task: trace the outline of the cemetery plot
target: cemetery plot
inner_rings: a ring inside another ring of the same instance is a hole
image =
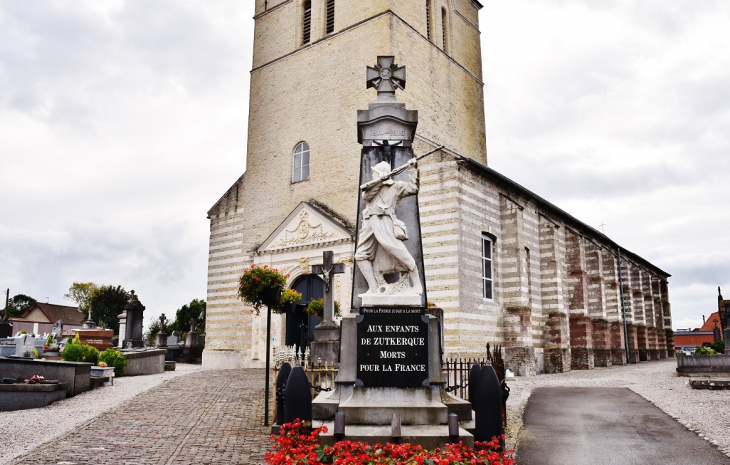
[[[357,320],[357,385],[369,387],[419,387],[428,383],[428,317],[424,315],[424,308],[366,308],[362,307]]]

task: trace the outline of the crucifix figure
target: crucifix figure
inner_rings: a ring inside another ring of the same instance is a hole
[[[323,321],[319,326],[327,327],[334,326],[334,302],[332,285],[334,281],[334,274],[341,274],[345,272],[345,264],[334,264],[334,252],[330,251],[323,251],[323,265],[312,265],[312,273],[317,274],[322,276],[324,284]]]

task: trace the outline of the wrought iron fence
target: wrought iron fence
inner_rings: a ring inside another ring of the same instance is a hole
[[[478,358],[447,358],[442,365],[442,369],[446,375],[447,384],[446,391],[453,395],[462,399],[470,401],[468,385],[469,383],[469,375],[471,368],[474,364],[478,364],[483,368],[488,360],[495,370],[502,389],[502,409],[503,421],[506,425],[506,402],[509,395],[509,388],[506,383],[505,378],[505,370],[501,346],[495,346],[494,351],[491,351],[490,344],[486,344],[486,357]]]
[[[334,389],[334,381],[339,370],[338,366],[326,363],[321,363],[313,364],[308,362],[302,366],[309,381],[312,401],[322,391],[329,391]],[[278,387],[276,384],[277,376],[283,361],[276,364],[273,369],[274,389],[274,393],[278,392]],[[276,418],[276,402],[274,402],[274,418]],[[300,365],[288,360],[284,360],[295,366]]]

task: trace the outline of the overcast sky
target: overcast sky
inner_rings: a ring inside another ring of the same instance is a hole
[[[74,281],[119,285],[136,291],[147,308],[145,324],[164,311],[169,316],[190,299],[206,297],[208,223],[206,212],[245,169],[246,131],[253,28],[253,1],[243,0],[85,0],[0,0],[0,288],[69,306],[62,296]],[[730,32],[730,2],[724,0],[623,1],[567,0],[489,0],[481,13],[488,157],[492,167],[600,230],[625,247],[672,274],[670,292],[675,328],[696,327],[717,308],[717,285],[730,297]]]

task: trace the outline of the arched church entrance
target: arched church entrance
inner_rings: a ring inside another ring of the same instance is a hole
[[[323,282],[321,278],[315,275],[307,275],[299,278],[295,281],[291,288],[302,293],[302,299],[295,307],[292,313],[287,313],[286,318],[286,333],[285,342],[287,346],[295,346],[298,352],[304,352],[304,349],[310,347],[313,337],[314,329],[322,320],[316,316],[312,315],[307,315],[304,310],[310,301],[323,298]]]

